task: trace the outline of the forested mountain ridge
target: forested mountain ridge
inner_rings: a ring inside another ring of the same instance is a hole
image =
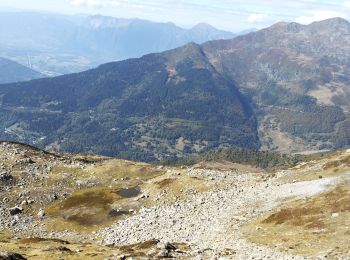
[[[256,108],[255,110],[259,115],[259,125],[260,141],[265,149],[277,149],[281,151],[298,151],[318,149],[329,149],[350,145],[349,118],[350,80],[349,76],[350,68],[350,25],[347,20],[340,18],[334,18],[306,25],[302,25],[295,23],[279,23],[260,31],[229,40],[208,42],[203,45],[204,51],[215,68],[227,78],[235,82],[242,92],[251,97],[252,102]]]
[[[199,45],[192,43],[183,47],[163,53],[147,55],[140,59],[134,59],[102,65],[96,69],[80,73],[16,84],[2,85],[0,90],[1,100],[1,139],[17,139],[43,147],[53,145],[63,150],[74,151],[86,151],[135,159],[148,160],[156,160],[179,153],[194,153],[210,147],[225,146],[241,146],[251,148],[258,148],[259,144],[256,132],[256,120],[250,105],[233,84],[224,78],[211,66]]]
[[[200,45],[191,43],[179,48],[161,53],[146,55],[141,58],[106,64],[94,69],[80,73],[16,84],[2,85],[0,89],[1,115],[0,138],[20,140],[43,147],[53,147],[67,151],[88,151],[131,159],[150,161],[162,160],[167,157],[198,153],[209,149],[234,146],[252,149],[275,150],[286,152],[299,152],[335,149],[348,146],[350,142],[348,103],[341,101],[348,99],[349,83],[347,78],[350,34],[350,27],[348,21],[338,18],[315,23],[305,26],[293,23],[279,23],[269,28],[230,40],[213,41]]]

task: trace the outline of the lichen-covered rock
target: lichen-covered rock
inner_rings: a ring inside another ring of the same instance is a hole
[[[22,207],[16,206],[15,207],[9,208],[9,211],[10,215],[14,216],[15,215],[22,213],[23,209]]]
[[[26,258],[21,255],[17,253],[11,252],[0,252],[0,260],[26,260]]]

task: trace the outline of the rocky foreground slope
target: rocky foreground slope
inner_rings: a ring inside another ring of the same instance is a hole
[[[183,259],[344,259],[349,256],[350,227],[348,221],[350,213],[349,173],[350,161],[350,150],[325,155],[314,161],[302,163],[291,169],[274,172],[267,172],[251,167],[224,162],[200,164],[193,167],[165,167],[96,156],[87,154],[79,155],[50,153],[20,144],[3,142],[0,146],[0,253],[0,259],[8,259],[12,256],[34,259],[132,259],[157,259],[167,257]]]

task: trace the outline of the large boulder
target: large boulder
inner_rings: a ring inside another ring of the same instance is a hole
[[[17,253],[11,252],[0,252],[0,260],[24,260],[28,259],[26,258],[21,255]]]
[[[15,215],[22,213],[23,209],[22,207],[16,206],[9,209],[9,211],[10,215],[14,216]]]
[[[13,176],[7,172],[1,172],[0,175],[0,182],[7,182],[12,180],[13,178]]]

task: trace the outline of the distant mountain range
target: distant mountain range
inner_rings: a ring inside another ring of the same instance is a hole
[[[305,26],[294,23],[279,23],[268,28],[229,40],[210,41],[201,45],[192,43],[170,51],[103,65],[95,69],[81,73],[0,86],[0,138],[20,140],[43,147],[54,147],[67,151],[87,151],[133,159],[152,161],[183,154],[192,154],[214,148],[235,146],[253,149],[265,149],[289,152],[300,152],[338,148],[350,145],[350,102],[350,78],[350,25],[345,19],[335,18]]]
[[[45,77],[42,74],[29,68],[17,63],[7,59],[3,58],[0,57],[0,84],[15,82],[24,81],[40,78]]]
[[[45,13],[17,12],[0,12],[0,56],[5,57],[25,65],[30,62],[34,69],[48,75],[58,75],[86,70],[107,62],[115,61],[137,57],[150,53],[163,51],[175,48],[190,42],[202,43],[213,39],[228,39],[234,37],[233,33],[218,30],[207,24],[200,24],[190,29],[183,29],[172,23],[158,23],[137,19],[120,19],[111,17],[78,15],[73,16]]]

